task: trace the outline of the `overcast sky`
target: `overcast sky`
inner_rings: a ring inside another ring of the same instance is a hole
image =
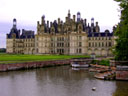
[[[61,20],[65,21],[65,15],[66,17],[69,9],[72,15],[76,14],[79,11],[81,13],[81,17],[85,19],[85,17],[90,24],[90,22],[92,17],[94,17],[95,21],[98,21],[101,28],[101,31],[103,31],[106,29],[112,30],[113,25],[117,24],[119,21],[119,15],[120,15],[118,11],[119,7],[118,8],[118,3],[113,0],[0,0],[0,48],[3,47],[5,47],[5,38],[6,33],[9,33],[10,29],[12,26],[12,19],[15,18],[17,19],[18,29],[25,28],[36,31],[36,29],[37,21],[41,21],[41,16],[44,15],[46,20],[52,21],[58,18],[58,16]]]

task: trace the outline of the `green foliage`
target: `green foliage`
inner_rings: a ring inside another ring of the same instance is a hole
[[[109,66],[110,64],[109,60],[101,60],[100,62],[99,60],[99,65],[102,65]]]
[[[115,52],[114,50],[115,56],[115,60],[125,61],[128,60],[128,0],[114,0],[120,3],[119,4],[121,12],[120,22],[117,26],[115,33],[116,36],[118,37],[116,41],[117,43],[115,47]]]
[[[4,48],[0,48],[0,53],[5,53],[6,51],[6,49]]]
[[[97,64],[101,65],[108,66],[110,65],[110,61],[107,59],[103,60],[99,61],[101,60],[94,60],[90,63],[93,64]]]
[[[91,64],[98,64],[98,60],[94,60],[96,59],[92,60]]]

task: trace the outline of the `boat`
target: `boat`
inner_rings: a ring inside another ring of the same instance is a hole
[[[81,58],[78,59],[77,57],[76,59],[72,59],[71,64],[72,67],[77,68],[88,68],[89,66],[89,64],[85,62],[87,61],[84,59],[79,59]]]
[[[85,68],[89,67],[89,64],[82,64],[76,63],[72,63],[71,66],[77,68]]]

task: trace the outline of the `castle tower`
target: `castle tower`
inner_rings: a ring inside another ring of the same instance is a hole
[[[58,18],[58,25],[60,25],[61,21],[60,22],[60,18]]]
[[[77,16],[73,15],[73,22],[75,22],[76,17]]]
[[[47,33],[49,33],[49,21],[47,21]]]
[[[98,24],[98,22],[96,22],[95,30],[98,34],[100,32],[100,28]]]
[[[45,15],[42,16],[41,24],[44,25],[45,23]]]
[[[91,18],[91,27],[94,27],[94,18]]]
[[[70,15],[70,10],[68,10],[68,19],[70,19],[71,13]]]
[[[15,18],[13,20],[13,28],[17,29],[16,28],[17,22]]]
[[[77,12],[77,22],[80,22],[81,18],[81,16],[80,12]]]
[[[84,24],[86,28],[87,25],[87,21],[88,20],[84,19]]]
[[[94,28],[95,30],[94,25],[94,18],[91,18],[91,32],[94,32]]]

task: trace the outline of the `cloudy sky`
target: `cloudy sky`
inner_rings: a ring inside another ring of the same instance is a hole
[[[36,31],[37,20],[38,21],[40,21],[42,15],[45,15],[46,18],[44,19],[51,21],[52,21],[58,18],[58,16],[62,20],[64,21],[69,9],[70,9],[71,15],[73,15],[77,13],[78,11],[81,12],[81,16],[82,18],[86,18],[88,23],[90,23],[90,20],[93,16],[95,19],[95,21],[98,21],[101,28],[101,31],[103,31],[106,29],[112,30],[112,26],[118,23],[119,21],[119,15],[120,15],[118,11],[119,10],[118,3],[113,0],[0,0],[0,48],[5,47],[6,45],[6,33],[9,33],[10,29],[12,26],[12,22],[13,18],[15,18],[17,19],[18,29],[23,29],[23,28]]]

